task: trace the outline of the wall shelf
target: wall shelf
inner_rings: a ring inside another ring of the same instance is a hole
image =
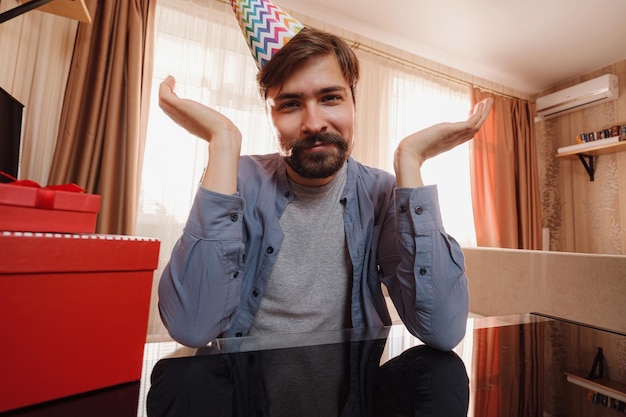
[[[34,9],[53,14],[77,20],[84,22],[91,23],[91,17],[84,0],[19,0],[21,4],[10,9],[0,13],[0,23],[2,23]]]
[[[622,141],[610,143],[599,143],[595,146],[589,147],[584,149],[568,151],[568,152],[557,153],[556,158],[572,159],[579,159],[585,168],[590,177],[590,181],[594,181],[595,168],[594,163],[594,158],[600,155],[626,151],[626,140],[620,140]]]
[[[604,395],[622,402],[626,402],[626,385],[615,382],[604,378],[588,379],[580,373],[565,372],[568,382]]]

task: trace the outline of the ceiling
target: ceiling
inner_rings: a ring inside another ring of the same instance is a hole
[[[533,94],[559,83],[622,60],[626,58],[626,0],[425,0],[276,0],[277,4],[286,9],[301,13],[396,47],[428,59],[528,94]]]

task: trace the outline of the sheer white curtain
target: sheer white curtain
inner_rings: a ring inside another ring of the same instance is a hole
[[[263,106],[256,88],[256,67],[229,5],[215,0],[158,0],[155,18],[155,51],[152,99],[143,168],[140,204],[137,223],[137,234],[161,239],[160,263],[155,275],[148,335],[167,334],[158,316],[156,291],[158,280],[187,217],[207,159],[207,144],[173,123],[158,106],[158,90],[160,82],[168,75],[173,75],[177,81],[175,90],[179,96],[197,100],[216,109],[231,118],[242,132],[244,139],[242,150],[244,154],[267,153],[275,151],[274,144]]]
[[[429,77],[424,74],[412,74],[404,70],[397,70],[393,75],[393,99],[389,117],[392,121],[392,132],[396,138],[401,138],[415,131],[440,122],[467,120],[471,104],[469,87],[453,82],[448,82],[438,77]],[[441,213],[446,230],[464,246],[475,246],[476,242],[471,201],[471,193],[469,169],[469,147],[466,143],[425,162],[422,171],[424,184],[438,184]]]
[[[441,78],[366,51],[357,51],[361,62],[362,73],[357,94],[357,140],[354,153],[355,157],[364,163],[381,168],[393,173],[393,153],[400,140],[411,133],[440,122],[465,120],[468,116],[471,104],[469,86]],[[471,203],[468,146],[465,144],[425,162],[422,171],[424,184],[437,184],[439,193],[443,221],[447,231],[465,246],[475,246],[476,242]]]
[[[176,91],[181,96],[198,100],[228,115],[243,132],[243,154],[275,152],[275,145],[255,83],[256,67],[229,5],[216,0],[158,0],[155,24],[155,61],[152,102],[143,170],[140,211],[138,215],[137,234],[161,239],[161,260],[155,277],[148,334],[154,339],[167,334],[158,316],[156,288],[162,269],[168,260],[173,245],[181,233],[206,161],[207,153],[206,143],[188,134],[169,119],[158,107],[158,85],[170,73],[177,79]],[[357,94],[357,124],[354,156],[361,162],[393,172],[393,152],[399,140],[411,132],[439,121],[460,120],[466,118],[470,100],[466,87],[428,79],[411,69],[366,52],[358,51],[363,69],[362,79]],[[450,161],[442,157],[443,171],[437,171],[435,160],[428,162],[424,179],[440,184],[442,206],[454,209],[454,215],[443,215],[448,231],[457,236],[452,224],[459,214],[461,193],[456,186],[469,177],[469,168],[463,172],[459,161]],[[449,192],[454,197],[452,202],[444,201],[448,182],[455,186]],[[471,203],[467,196],[467,215],[471,223]]]

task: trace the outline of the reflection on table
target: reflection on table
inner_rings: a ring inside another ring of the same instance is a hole
[[[381,360],[387,339],[380,334],[381,338],[348,338],[344,341],[296,347],[227,353],[206,349],[191,357],[164,359],[157,363],[152,374],[151,388],[147,398],[147,414],[152,417],[177,416],[270,416],[274,417],[311,416],[466,416],[469,400],[468,379],[463,362],[455,352],[443,352],[424,346],[414,346],[381,365]]]
[[[466,337],[453,352],[444,353],[426,347],[401,325],[378,329],[222,339],[200,350],[190,349],[171,341],[145,344],[143,380],[11,412],[5,415],[20,416],[227,416],[351,416],[458,415],[498,417],[515,416],[625,416],[620,394],[626,396],[626,335],[536,314],[514,316],[469,319]],[[602,375],[599,375],[598,351],[602,352]],[[578,380],[571,383],[567,375],[575,375]],[[577,382],[591,382],[592,389]]]

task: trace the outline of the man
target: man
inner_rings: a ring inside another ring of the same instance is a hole
[[[350,156],[354,143],[355,93],[359,75],[358,60],[348,45],[334,35],[304,27],[261,66],[257,79],[277,139],[279,154],[240,157],[241,133],[227,118],[202,104],[175,96],[175,80],[169,76],[159,88],[160,106],[175,122],[209,143],[209,160],[185,229],[160,280],[159,305],[161,316],[173,339],[196,348],[219,336],[232,337],[256,334],[314,331],[389,325],[391,321],[380,284],[385,284],[404,325],[427,345],[443,350],[450,350],[463,338],[469,303],[462,251],[456,241],[446,234],[441,222],[435,185],[424,187],[419,170],[425,160],[473,138],[486,118],[492,102],[480,102],[465,122],[438,124],[402,139],[394,155],[395,177],[383,171],[362,165]]]

